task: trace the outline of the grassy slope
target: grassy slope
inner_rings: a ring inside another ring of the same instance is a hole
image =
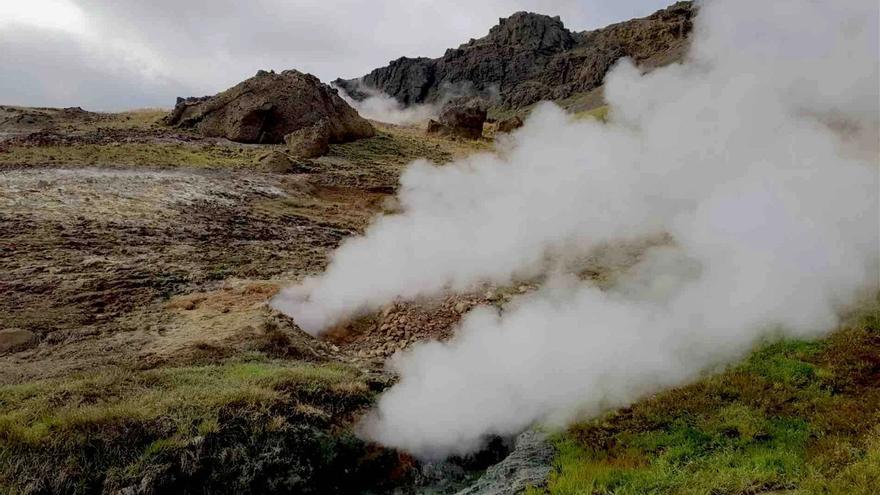
[[[344,428],[338,428],[372,401],[373,392],[359,372],[342,366],[276,361],[254,356],[251,360],[240,360],[212,366],[165,368],[143,371],[114,370],[103,373],[0,387],[0,492],[90,493],[150,479],[152,488],[162,491],[290,491],[306,493],[337,490],[341,486],[374,485],[382,481],[370,478],[382,473],[383,455],[372,454]],[[358,471],[359,465],[374,472]]]
[[[172,130],[160,124],[162,111],[137,111],[117,114],[98,114],[100,121],[78,122],[56,126],[59,132],[68,132],[87,138],[100,130],[127,130],[142,141],[102,143],[75,141],[71,143],[44,146],[14,145],[0,151],[0,167],[7,166],[50,165],[57,166],[148,167],[186,167],[215,169],[252,168],[262,156],[273,150],[286,151],[286,145],[258,145],[242,144],[214,139],[205,140],[196,138],[189,143],[154,136],[150,142],[141,142],[152,133]],[[329,155],[318,162],[327,162],[335,167],[352,167],[357,168],[383,166],[401,168],[414,159],[425,158],[440,163],[477,151],[491,149],[490,141],[458,140],[426,135],[423,129],[375,123],[378,131],[375,137],[339,145],[332,145]]]
[[[880,302],[875,301],[847,320],[838,332],[819,342],[788,340],[763,346],[744,362],[719,375],[712,376],[690,386],[662,393],[600,419],[578,424],[556,437],[559,453],[547,492],[554,494],[742,494],[783,492],[794,494],[876,494],[880,488]]]

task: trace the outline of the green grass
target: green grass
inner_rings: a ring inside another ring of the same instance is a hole
[[[259,158],[272,150],[285,150],[285,145],[248,145],[174,142],[128,143],[119,142],[110,144],[81,144],[38,146],[12,146],[0,154],[0,165],[125,166],[216,168],[254,168]],[[476,151],[489,150],[492,145],[487,141],[454,140],[433,136],[426,136],[423,130],[385,126],[381,126],[375,137],[332,146],[325,159],[336,165],[341,160],[355,171],[384,166],[393,171],[397,171],[415,159],[426,158],[437,163],[444,163]],[[127,122],[120,114],[114,116],[121,129],[129,121],[132,129],[142,125],[137,120],[154,118],[152,113],[133,115]]]
[[[155,468],[157,459],[166,464],[186,450],[199,438],[228,438],[240,432],[243,438],[253,438],[292,428],[307,442],[315,442],[337,425],[350,421],[350,415],[371,402],[373,393],[357,372],[341,365],[320,365],[298,362],[262,360],[206,366],[166,368],[145,371],[113,370],[67,378],[0,386],[0,494],[22,488],[21,483],[42,479],[61,458],[66,466],[52,483],[50,491],[84,492],[76,486],[100,487],[108,474],[132,477]],[[240,437],[223,449],[235,448]],[[319,433],[303,433],[306,426]]]
[[[154,166],[161,167],[184,166],[200,168],[253,167],[259,157],[267,152],[269,147],[206,145],[197,145],[178,143],[115,143],[113,144],[79,144],[67,146],[46,146],[34,147],[12,146],[7,153],[0,153],[0,165],[42,165],[46,164],[87,166]]]
[[[875,494],[880,481],[880,405],[880,305],[875,301],[849,319],[837,333],[820,342],[786,340],[763,345],[741,364],[689,386],[663,393],[602,418],[577,424],[554,438],[559,450],[555,468],[546,490],[532,489],[531,494],[664,494],[711,495],[764,493],[784,491],[801,494]]]
[[[585,118],[592,118],[603,122],[607,122],[609,111],[609,107],[607,105],[589,110],[578,112],[574,114],[576,118],[580,119]]]
[[[135,421],[146,422],[160,418],[174,420],[181,433],[186,433],[189,426],[210,418],[222,407],[230,404],[255,405],[269,403],[282,397],[281,388],[290,386],[318,390],[340,390],[359,391],[357,377],[351,370],[335,366],[317,366],[309,364],[284,365],[268,362],[247,362],[199,367],[166,368],[141,372],[114,370],[95,375],[17,385],[0,386],[0,438],[3,442],[37,444],[58,439],[79,429],[121,421]]]

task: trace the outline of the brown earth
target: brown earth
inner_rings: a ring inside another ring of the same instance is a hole
[[[262,348],[278,330],[294,340],[286,354],[307,359],[331,359],[381,368],[382,358],[427,338],[448,338],[462,314],[478,303],[501,306],[515,294],[533,290],[529,281],[509,288],[481,287],[472,292],[426,301],[403,302],[345,325],[319,342],[299,331],[293,322],[270,309],[266,303],[281,286],[324,269],[328,254],[346,237],[362,231],[374,215],[393,206],[398,176],[409,161],[423,156],[439,163],[492,146],[489,141],[464,141],[424,135],[420,129],[379,124],[376,137],[333,147],[328,155],[317,160],[290,160],[279,147],[254,147],[253,158],[223,166],[192,166],[188,164],[145,166],[81,163],[70,150],[100,150],[110,138],[142,140],[153,149],[218,149],[236,150],[240,145],[222,139],[169,133],[156,123],[161,112],[138,116],[94,114],[85,122],[79,112],[39,110],[49,116],[45,128],[6,124],[6,153],[0,153],[0,250],[0,328],[32,332],[35,344],[0,357],[0,383],[15,383],[109,366],[144,368],[173,364],[214,362]],[[634,262],[641,246],[621,261],[599,256],[584,262],[586,276],[594,277]],[[30,163],[35,149],[49,155],[45,163]]]
[[[18,346],[0,357],[0,383],[15,383],[107,367],[151,367],[174,363],[213,362],[262,348],[278,329],[294,339],[289,355],[307,359],[328,358],[355,361],[362,346],[349,354],[305,335],[288,319],[269,309],[266,303],[280,286],[323,269],[328,255],[344,238],[358,232],[390,201],[401,169],[414,158],[425,157],[443,162],[487,145],[425,137],[419,129],[380,125],[376,137],[335,147],[321,160],[292,161],[294,168],[266,165],[279,160],[280,147],[256,147],[252,158],[226,166],[157,163],[153,166],[81,163],[80,154],[96,154],[121,142],[140,142],[154,149],[192,150],[181,159],[195,159],[207,148],[237,150],[240,145],[225,140],[166,130],[156,122],[161,113],[151,112],[152,120],[126,114],[93,114],[47,109],[3,108],[10,116],[0,130],[6,133],[0,155],[0,233],[0,328],[32,333],[35,345]],[[45,163],[31,163],[35,156],[44,156]]]
[[[280,288],[323,270],[333,249],[346,237],[362,232],[376,213],[398,209],[394,196],[400,174],[409,162],[421,157],[440,163],[493,147],[491,141],[426,136],[422,128],[379,124],[375,137],[330,146],[328,154],[315,160],[289,156],[283,145],[247,145],[163,127],[161,110],[84,116],[80,111],[10,108],[0,136],[0,434],[0,487],[24,493],[130,493],[133,486],[159,493],[213,486],[211,492],[224,492],[233,483],[257,483],[241,493],[266,493],[264,485],[299,479],[302,486],[404,486],[402,493],[417,493],[421,486],[459,486],[505,452],[504,448],[423,470],[419,462],[402,454],[353,439],[351,426],[378,392],[396,379],[384,368],[385,358],[425,340],[449,338],[463,314],[478,303],[502,308],[514,295],[535,289],[532,280],[510,287],[478,287],[467,293],[399,303],[349,323],[317,340],[301,331],[292,320],[271,309],[267,303]],[[641,246],[610,258],[601,253],[583,261],[584,275],[601,281],[639,258]],[[193,398],[191,379],[217,390]],[[69,458],[66,469],[48,472],[58,454]],[[293,379],[267,387],[265,374]],[[328,373],[341,383],[336,386],[321,381]],[[239,456],[235,466],[220,461],[230,455]],[[31,114],[42,116],[42,126],[29,122]],[[318,381],[296,382],[299,372]],[[335,472],[362,465],[341,478]],[[284,493],[288,484],[267,490]]]

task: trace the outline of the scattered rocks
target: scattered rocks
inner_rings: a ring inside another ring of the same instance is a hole
[[[27,330],[11,328],[9,329],[0,330],[0,353],[14,352],[24,350],[35,346],[39,340],[38,336],[34,333]]]
[[[316,77],[292,69],[280,73],[261,71],[254,76],[223,92],[211,97],[179,99],[173,111],[163,120],[166,124],[183,128],[193,128],[203,135],[211,137],[224,137],[233,141],[249,143],[288,143],[294,152],[304,157],[313,157],[325,152],[330,143],[341,143],[373,136],[375,131],[370,123],[364,119],[338,95],[336,90],[320,82]]]

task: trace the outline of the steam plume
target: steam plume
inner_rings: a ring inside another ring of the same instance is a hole
[[[535,423],[563,424],[575,416],[625,405],[654,390],[687,382],[711,367],[733,360],[771,332],[810,338],[832,329],[839,309],[865,290],[878,288],[880,209],[878,194],[880,107],[878,95],[878,6],[875,1],[719,0],[702,3],[689,62],[644,74],[625,60],[606,78],[606,97],[612,109],[609,124],[574,120],[549,103],[535,110],[525,126],[493,154],[478,155],[444,167],[416,161],[401,178],[401,214],[381,218],[363,235],[340,246],[325,274],[285,291],[274,304],[314,334],[334,324],[397,299],[467,289],[480,282],[504,283],[549,272],[561,259],[579,255],[603,244],[663,233],[671,234],[673,245],[650,249],[613,290],[602,291],[569,275],[551,275],[543,289],[514,301],[502,314],[486,307],[472,310],[449,343],[426,343],[391,360],[401,377],[362,424],[367,437],[428,457],[476,449],[486,434],[513,434]]]
[[[441,107],[436,104],[419,104],[406,106],[391,96],[375,89],[359,84],[358,90],[368,96],[362,100],[354,100],[343,88],[333,85],[338,91],[340,96],[363,117],[377,121],[400,125],[409,125],[421,123],[437,116]]]

